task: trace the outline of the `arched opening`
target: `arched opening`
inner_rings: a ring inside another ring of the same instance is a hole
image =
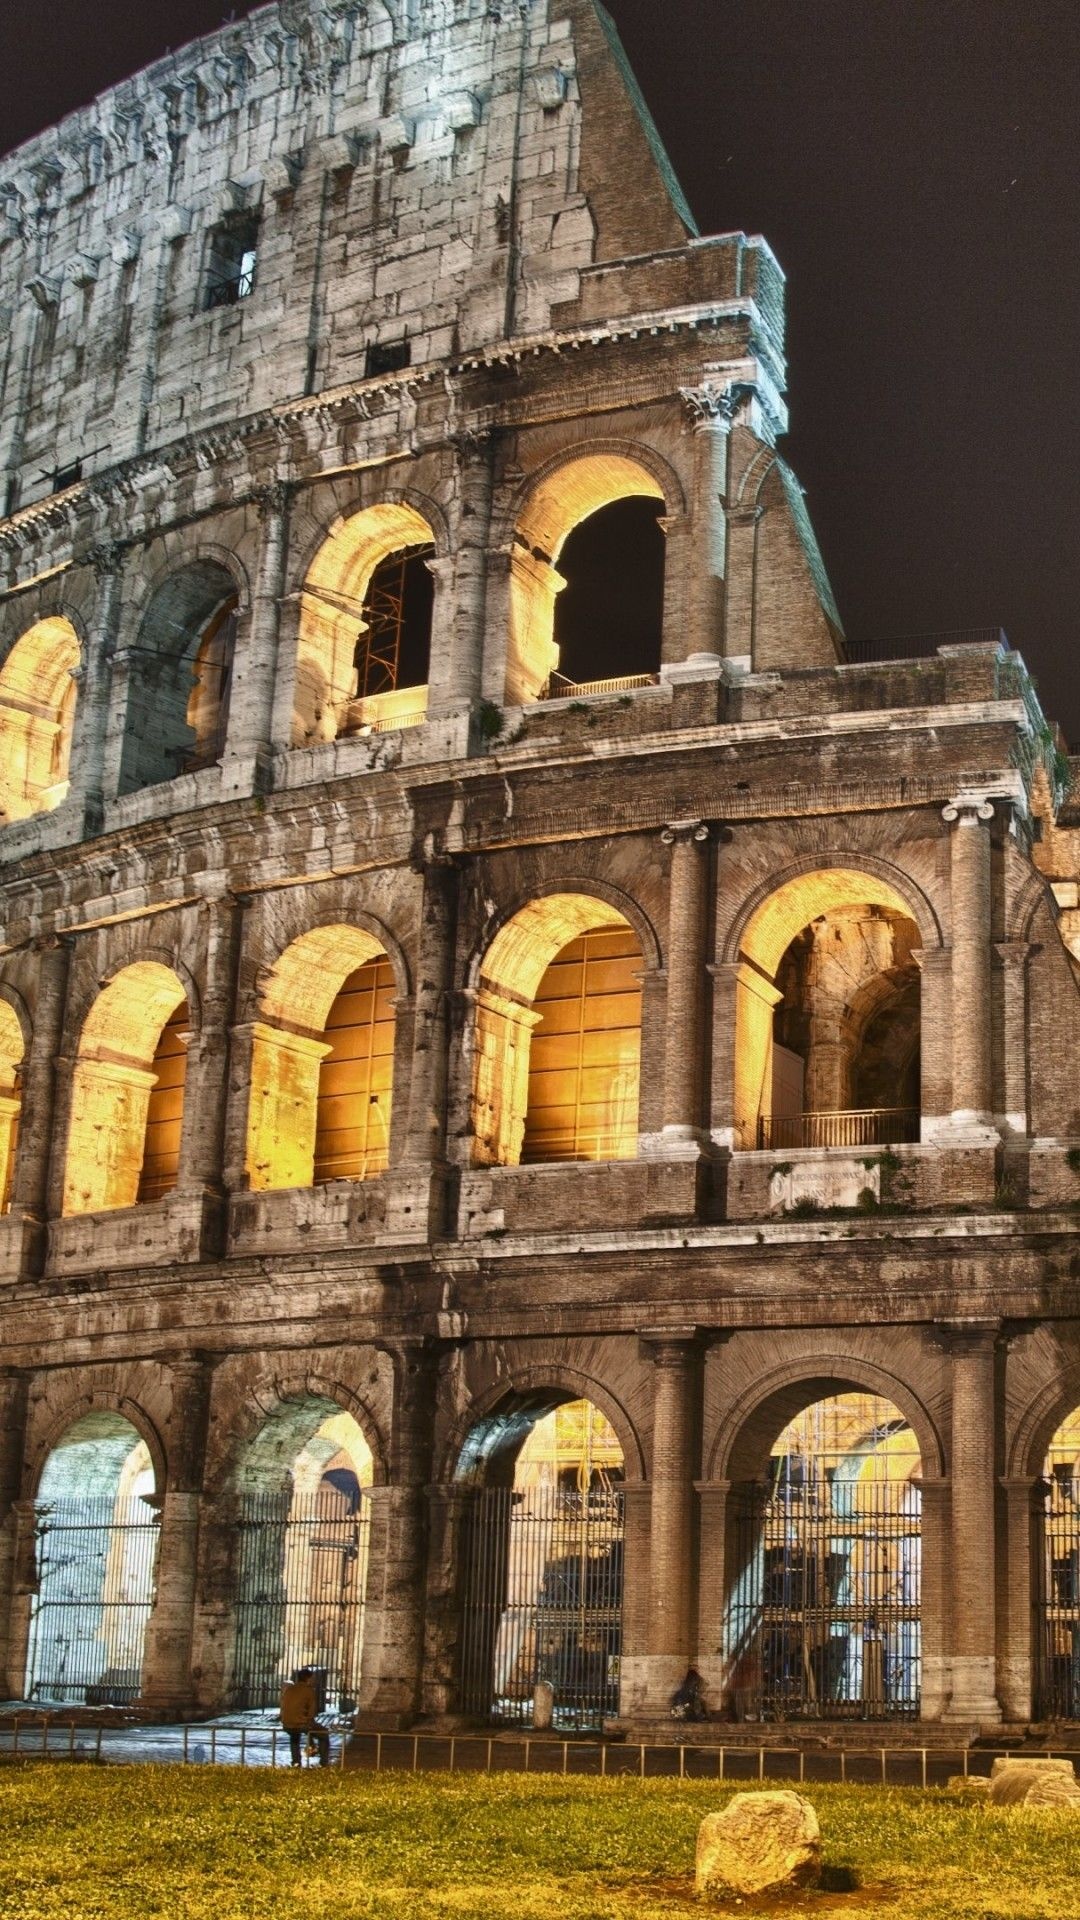
[[[217,562],[204,561],[175,573],[156,592],[144,617],[131,659],[126,720],[119,781],[121,795],[217,764],[224,752],[239,601],[232,575]]]
[[[778,889],[753,915],[743,935],[737,993],[735,1087],[737,1144],[773,1150],[894,1144],[918,1139],[920,1098],[920,934],[907,905],[895,889],[871,874],[834,869],[799,876]]]
[[[253,1029],[246,1169],[251,1190],[301,1187],[336,1179],[371,1180],[388,1167],[393,1080],[395,982],[389,960],[374,937],[356,926],[332,925],[311,930],[290,945],[273,968],[261,999],[262,1018]]]
[[[560,661],[548,684],[548,697],[569,697],[586,690],[626,690],[655,682],[660,670],[663,615],[665,540],[661,520],[664,503],[648,498],[619,499],[589,515],[570,532],[558,558],[558,569],[566,583],[555,600],[554,637]]]
[[[1036,1715],[1042,1719],[1080,1720],[1080,1408],[1073,1409],[1061,1423],[1050,1442],[1043,1468],[1045,1487],[1042,1540],[1038,1643],[1036,1650],[1037,1684]]]
[[[69,620],[55,615],[39,622],[18,639],[0,669],[0,825],[56,808],[66,796],[76,697],[76,674],[81,658],[79,641]]]
[[[429,563],[436,552],[431,527],[416,509],[404,503],[383,503],[351,515],[324,541],[307,573],[302,592],[298,644],[293,745],[309,745],[347,734],[383,731],[420,723],[426,716],[434,590]]]
[[[66,1216],[130,1207],[143,1200],[159,1199],[176,1187],[190,1017],[185,989],[174,971],[155,961],[139,961],[123,969],[98,995],[83,1025],[73,1077],[62,1212]]]
[[[462,1547],[462,1706],[483,1721],[530,1726],[536,1721],[568,1731],[599,1727],[618,1712],[618,1677],[622,1629],[624,1513],[622,1451],[613,1427],[595,1404],[548,1393],[512,1396],[468,1437],[456,1476],[471,1487],[464,1513]]]
[[[238,1709],[276,1708],[283,1684],[298,1667],[314,1668],[321,1699],[328,1710],[350,1714],[357,1703],[362,1652],[373,1468],[371,1451],[356,1419],[324,1396],[309,1395],[280,1401],[246,1451],[235,1482],[236,1507],[231,1706]]]
[[[511,559],[510,631],[506,699],[513,704],[578,692],[631,688],[654,680],[659,667],[662,617],[664,550],[659,516],[665,505],[663,489],[647,468],[626,454],[597,453],[570,460],[545,476],[533,490],[515,528]],[[563,594],[568,600],[565,614],[555,609]]]
[[[787,1421],[767,1453],[759,1478],[733,1483],[730,1511],[724,1653],[731,1707],[740,1720],[881,1719],[914,1716],[919,1712],[921,1648],[921,1461],[916,1437],[902,1413],[891,1402],[863,1392],[841,1392],[813,1402]]]
[[[18,1139],[18,1131],[21,1106],[21,1078],[24,1049],[22,1028],[14,1010],[8,1002],[0,999],[0,1215],[10,1210]]]
[[[528,903],[495,937],[482,964],[477,998],[473,1112],[475,1161],[485,1165],[514,1165],[529,1161],[633,1159],[637,1149],[640,1061],[642,951],[627,920],[606,904],[586,895],[558,894]]]
[[[154,1472],[149,1450],[131,1423],[115,1412],[88,1412],[67,1431],[46,1460],[35,1502],[36,1588],[32,1598],[25,1687],[27,1699],[98,1706],[128,1704],[140,1694],[146,1626],[154,1600],[158,1518]]]

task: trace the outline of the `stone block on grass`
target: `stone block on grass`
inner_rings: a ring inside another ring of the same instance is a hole
[[[695,1888],[699,1895],[755,1894],[815,1886],[821,1877],[821,1848],[819,1822],[811,1803],[793,1791],[780,1790],[736,1794],[723,1811],[706,1816],[699,1829],[695,1865]]]

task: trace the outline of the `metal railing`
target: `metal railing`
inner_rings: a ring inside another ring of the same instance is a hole
[[[37,1590],[32,1599],[26,1688],[29,1698],[94,1706],[126,1704],[138,1697],[144,1638],[152,1604],[160,1516],[139,1497],[127,1499],[94,1498],[40,1503],[35,1514]]]
[[[283,1767],[291,1765],[289,1736],[276,1720],[262,1724],[231,1721],[161,1726],[87,1724],[86,1720],[43,1713],[16,1713],[0,1723],[0,1757],[22,1760],[80,1760],[119,1764],[233,1765],[263,1767]],[[331,1764],[344,1766],[351,1721],[321,1714],[318,1722],[329,1732]],[[315,1755],[306,1755],[307,1764],[315,1765]]]
[[[658,676],[653,673],[635,674],[581,682],[577,682],[554,671],[540,694],[542,700],[570,699],[580,696],[627,692],[658,684]]]
[[[1080,1719],[1080,1481],[1074,1477],[1071,1463],[1063,1462],[1055,1466],[1048,1483],[1043,1526],[1043,1558],[1039,1604],[1037,1712],[1044,1719]]]
[[[340,1714],[354,1711],[359,1683],[370,1526],[370,1501],[362,1489],[351,1494],[322,1486],[315,1494],[303,1496],[287,1492],[250,1493],[240,1498],[236,1520],[237,1558],[234,1667],[231,1692],[233,1709],[273,1708],[291,1671],[307,1665],[322,1671],[327,1703]]]
[[[381,734],[415,727],[424,723],[428,717],[426,708],[419,710],[384,718],[365,720],[348,720],[340,732],[343,737],[356,737],[374,733]]]
[[[797,1116],[761,1116],[758,1121],[757,1145],[759,1150],[814,1148],[846,1148],[913,1143],[919,1139],[919,1110],[912,1108],[894,1108],[807,1112]]]
[[[844,660],[848,664],[872,664],[933,657],[942,646],[998,646],[1009,648],[1004,628],[989,626],[948,631],[857,639],[846,638],[843,643]]]

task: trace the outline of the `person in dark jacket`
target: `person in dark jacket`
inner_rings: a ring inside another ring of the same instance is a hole
[[[704,1682],[696,1667],[689,1667],[683,1681],[672,1697],[671,1712],[673,1717],[693,1721],[704,1721],[708,1716],[704,1693]]]
[[[310,1668],[304,1667],[295,1670],[282,1690],[280,1704],[280,1719],[289,1739],[292,1767],[302,1766],[301,1747],[304,1735],[317,1746],[320,1766],[329,1766],[330,1754],[329,1732],[316,1720],[319,1704],[318,1693]]]

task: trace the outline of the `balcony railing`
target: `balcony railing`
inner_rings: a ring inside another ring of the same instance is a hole
[[[942,646],[999,646],[1008,649],[1008,641],[1004,629],[996,626],[969,629],[857,639],[845,638],[843,645],[844,660],[849,664],[872,664],[933,657]]]
[[[646,673],[580,682],[576,682],[557,672],[553,671],[540,697],[545,700],[570,699],[581,696],[626,692],[658,684],[658,675]]]
[[[846,1149],[917,1142],[919,1137],[919,1110],[910,1108],[805,1112],[798,1116],[761,1116],[758,1122],[758,1150],[813,1148],[837,1148]]]

